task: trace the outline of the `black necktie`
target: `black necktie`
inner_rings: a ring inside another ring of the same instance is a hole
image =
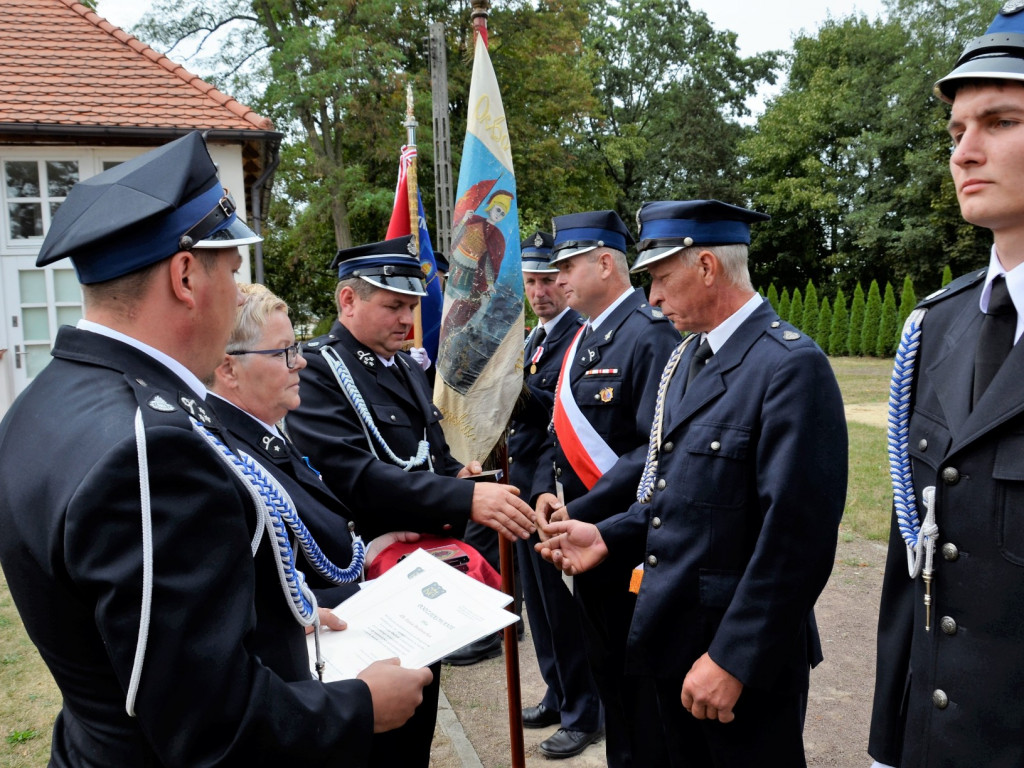
[[[691,361],[689,366],[686,384],[687,388],[693,380],[700,372],[704,368],[707,361],[714,354],[706,338],[698,347]]]
[[[1001,276],[993,280],[988,308],[983,321],[975,355],[972,407],[976,406],[978,402],[1013,346],[1017,320],[1017,314],[1007,288],[1005,279]]]
[[[531,336],[525,355],[526,360],[529,361],[532,357],[536,350],[543,342],[546,337],[546,332],[543,326],[540,326]]]
[[[581,338],[581,342],[586,340],[591,333],[593,329],[590,323],[588,321],[585,325],[583,333]]]

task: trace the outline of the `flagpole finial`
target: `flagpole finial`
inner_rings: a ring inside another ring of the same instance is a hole
[[[483,36],[485,44],[487,40],[487,21],[490,8],[490,4],[489,0],[472,0],[471,4],[472,6],[471,19],[475,30]]]
[[[406,119],[404,125],[407,130],[407,145],[412,146],[416,146],[416,129],[418,126],[418,122],[415,117],[414,108],[413,87],[411,83],[407,83],[406,95],[407,107]]]

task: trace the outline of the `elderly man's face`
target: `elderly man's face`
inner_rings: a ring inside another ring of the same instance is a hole
[[[525,293],[535,314],[543,321],[548,321],[558,316],[565,308],[567,303],[565,295],[561,288],[556,284],[556,273],[547,273],[525,272],[524,277],[524,285]]]
[[[649,297],[650,303],[658,307],[679,331],[706,332],[714,329],[714,292],[706,285],[702,265],[699,259],[693,263],[686,262],[678,255],[672,255],[650,264],[648,271],[652,279]]]
[[[342,288],[341,305],[343,322],[356,339],[384,358],[389,358],[402,349],[414,321],[414,312],[420,297],[383,289],[376,290],[368,299],[361,299],[350,287]]]

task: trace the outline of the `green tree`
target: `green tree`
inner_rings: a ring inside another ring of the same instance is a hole
[[[816,288],[812,280],[808,280],[804,294],[804,311],[803,320],[801,328],[805,333],[813,338],[818,339],[820,304]]]
[[[881,307],[879,327],[874,354],[878,357],[890,357],[894,355],[897,335],[898,308],[896,304],[895,295],[892,284],[887,282]]]
[[[828,354],[829,343],[831,334],[832,312],[828,297],[823,297],[820,305],[818,321],[818,331],[814,337],[819,347]]]
[[[865,296],[859,281],[855,286],[850,306],[849,327],[849,333],[847,345],[848,354],[852,356],[859,356],[863,354],[862,335],[864,326],[865,306]]]
[[[917,301],[912,279],[909,276],[905,277],[901,291],[899,307],[897,316],[896,331],[894,342],[898,346],[904,323],[916,305]]]
[[[769,286],[766,297],[773,309],[778,313],[779,301],[779,296],[774,281]]]
[[[881,292],[877,280],[872,280],[869,287],[865,303],[864,318],[861,333],[860,354],[864,356],[875,356],[877,350],[879,331],[882,318],[882,303]]]
[[[778,312],[780,319],[788,321],[790,310],[791,301],[788,289],[784,287],[779,301]]]
[[[827,353],[832,356],[845,356],[850,354],[849,346],[850,330],[850,319],[847,309],[846,297],[843,290],[839,287],[833,305],[831,325]]]
[[[791,299],[788,322],[798,329],[802,329],[804,318],[804,307],[802,294],[799,288],[795,288]]]

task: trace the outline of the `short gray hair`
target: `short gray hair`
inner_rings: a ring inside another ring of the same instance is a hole
[[[244,297],[244,301],[237,311],[235,324],[228,342],[226,350],[228,354],[249,349],[259,343],[269,317],[275,312],[282,311],[288,313],[288,305],[283,300],[261,284],[239,284],[239,289]]]
[[[698,254],[702,251],[709,251],[715,255],[722,267],[723,273],[729,283],[742,290],[753,291],[748,266],[748,255],[749,247],[745,244],[735,244],[700,246],[693,246],[683,249],[679,255],[683,262],[689,266],[695,264]]]

